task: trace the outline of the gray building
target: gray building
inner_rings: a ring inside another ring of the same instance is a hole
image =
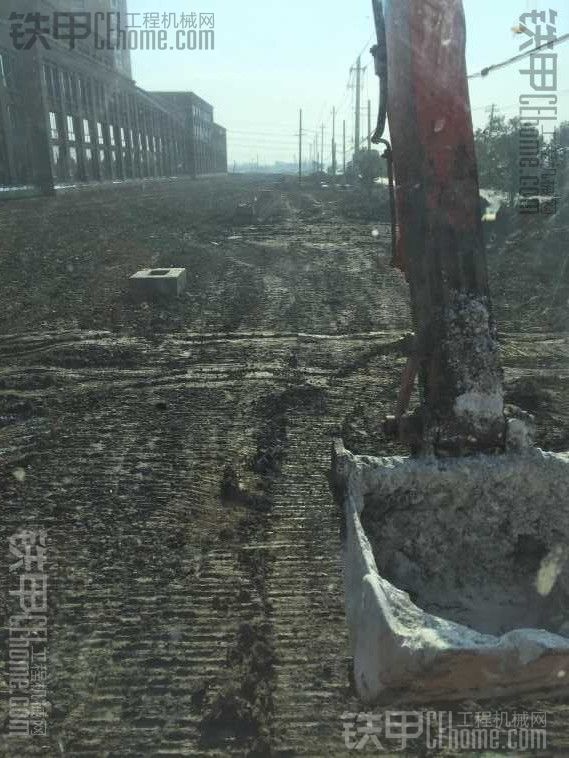
[[[214,123],[214,107],[193,92],[169,92],[161,91],[151,93],[169,108],[175,110],[184,121],[191,136],[191,154],[192,169],[195,174],[227,173],[227,167],[226,130]]]
[[[227,146],[227,130],[218,124],[214,123],[213,126],[213,151],[214,173],[226,173],[228,169]]]
[[[186,111],[167,98],[158,98],[137,87],[131,77],[130,52],[95,48],[92,40],[83,40],[71,51],[67,43],[49,38],[49,49],[37,42],[29,50],[17,50],[11,35],[10,11],[22,7],[19,2],[0,0],[0,185],[34,184],[48,191],[57,183],[82,182],[210,173],[213,169],[212,140],[213,107],[188,92],[196,108],[190,120]],[[65,9],[126,13],[126,0],[73,0],[73,6],[65,2]],[[62,4],[53,0],[39,0],[42,15],[50,16]]]

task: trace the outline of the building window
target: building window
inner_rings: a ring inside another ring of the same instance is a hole
[[[12,131],[16,132],[18,127],[16,115],[13,106],[7,105],[8,122],[10,127]]]
[[[59,73],[59,69],[54,67],[51,70],[53,85],[53,92],[55,97],[59,98],[61,94],[61,83]]]
[[[106,110],[106,104],[105,91],[104,87],[101,83],[97,83],[97,88],[98,106],[102,112]]]
[[[88,107],[90,99],[90,95],[91,89],[90,82],[84,80],[82,84],[82,103],[84,107]]]
[[[84,139],[85,143],[90,143],[91,139],[89,123],[87,119],[83,119],[83,129]]]
[[[77,83],[76,78],[74,74],[69,74],[69,95],[70,101],[73,105],[77,105]]]
[[[49,97],[53,98],[55,93],[54,92],[53,80],[51,67],[44,65],[43,69],[45,82],[47,91]]]
[[[104,145],[104,139],[103,128],[101,122],[97,122],[97,128],[98,140],[100,145]]]
[[[62,85],[62,93],[64,98],[69,102],[71,99],[69,74],[65,71],[61,71]]]
[[[6,88],[10,88],[14,86],[14,82],[12,62],[11,57],[5,52],[0,52],[0,79]]]
[[[59,136],[59,133],[57,125],[57,117],[55,112],[51,111],[49,114],[51,140],[58,140]]]
[[[12,59],[10,55],[4,52],[5,53],[0,53],[0,78],[5,87],[10,88],[14,86],[14,70],[12,64]]]
[[[68,115],[67,118],[67,134],[69,142],[75,142],[75,129],[74,120],[72,116]]]

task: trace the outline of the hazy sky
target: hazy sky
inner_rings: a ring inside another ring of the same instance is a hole
[[[216,120],[229,129],[229,162],[258,158],[262,163],[277,160],[292,160],[297,153],[298,109],[303,107],[306,150],[320,124],[326,123],[325,142],[330,142],[332,106],[338,109],[337,130],[341,134],[342,119],[347,119],[348,141],[353,133],[353,90],[348,90],[349,71],[361,51],[363,64],[369,65],[364,78],[363,104],[372,99],[372,123],[376,116],[378,87],[369,50],[374,34],[370,0],[199,0],[162,0],[160,7],[156,0],[129,0],[129,13],[215,13],[215,51],[162,51],[133,53],[133,75],[139,85],[150,90],[194,90],[214,105]],[[563,0],[464,0],[468,37],[467,59],[469,71],[473,72],[516,54],[522,41],[512,31],[521,13],[534,9],[556,9],[558,34],[569,32],[569,5]],[[487,119],[486,108],[494,102],[499,111],[510,117],[516,116],[519,95],[529,91],[528,77],[519,73],[520,63],[471,83],[471,97],[475,124],[479,125]],[[560,97],[560,119],[569,119],[569,46],[569,42],[558,46],[558,89]]]

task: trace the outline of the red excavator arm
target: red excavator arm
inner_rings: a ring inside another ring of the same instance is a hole
[[[410,286],[417,350],[414,360],[418,368],[422,401],[421,411],[423,448],[445,454],[497,449],[503,447],[504,429],[502,378],[488,288],[482,228],[479,210],[479,188],[465,59],[466,34],[462,0],[387,0],[384,11],[380,0],[374,0],[374,11],[380,37],[374,51],[380,75],[382,44],[387,72],[382,77],[387,89],[387,111],[392,144],[392,157],[395,176],[398,235],[396,265],[404,271]],[[381,26],[385,27],[385,41],[381,39]]]

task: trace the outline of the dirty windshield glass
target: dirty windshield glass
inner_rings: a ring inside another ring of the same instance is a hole
[[[566,755],[569,736],[569,9],[562,0],[243,0],[0,0],[0,755],[13,758],[200,756],[497,755]]]

